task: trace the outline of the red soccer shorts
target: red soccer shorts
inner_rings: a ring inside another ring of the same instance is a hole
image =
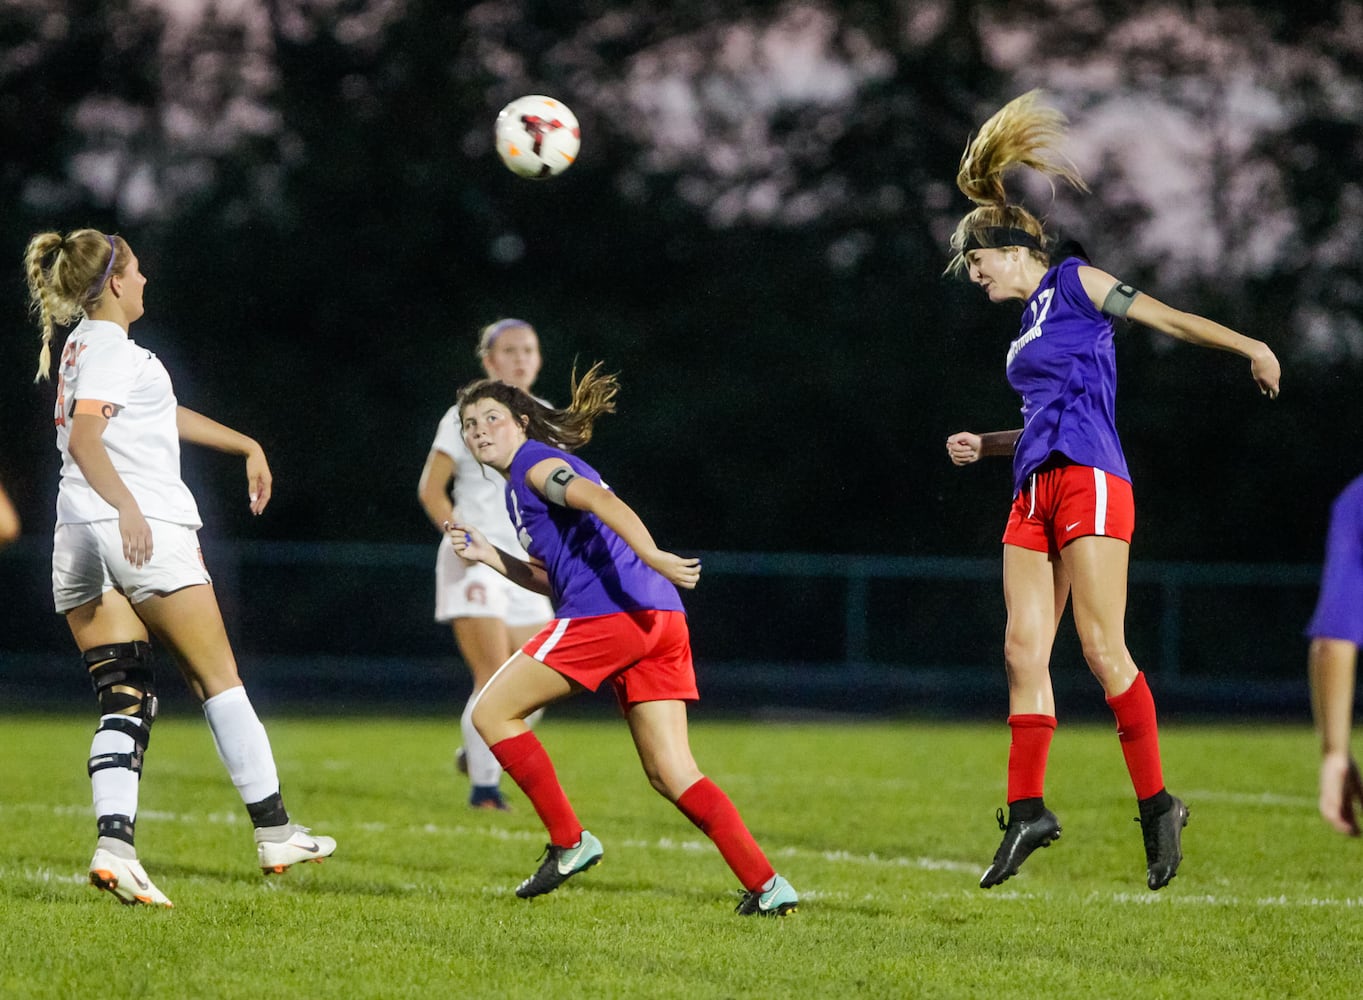
[[[698,693],[685,614],[678,611],[645,610],[579,618],[554,619],[521,648],[523,652],[592,691],[609,679],[623,710],[639,702],[666,700],[698,701]]]
[[[1134,529],[1135,513],[1131,483],[1121,478],[1090,466],[1066,465],[1045,470],[1032,476],[1014,500],[1002,542],[1055,555],[1074,538],[1095,535],[1113,537],[1130,543]]]

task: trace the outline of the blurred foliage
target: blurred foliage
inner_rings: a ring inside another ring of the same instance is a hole
[[[148,313],[133,335],[166,359],[182,402],[259,437],[274,465],[277,497],[263,520],[249,519],[238,463],[218,455],[186,454],[186,472],[213,535],[414,541],[430,537],[414,489],[436,423],[461,383],[479,373],[471,353],[477,327],[504,314],[523,316],[540,328],[547,359],[540,392],[564,400],[570,370],[600,358],[623,375],[620,409],[584,454],[643,515],[663,545],[675,548],[979,554],[998,545],[1010,478],[1003,464],[954,470],[941,444],[950,431],[1012,426],[1017,406],[1001,367],[1017,314],[942,276],[945,234],[965,206],[952,181],[968,133],[1009,96],[1039,82],[1053,90],[1097,52],[1119,69],[1108,78],[1078,77],[1060,95],[1074,117],[1125,94],[1156,95],[1214,126],[1219,104],[1174,83],[1211,78],[1195,52],[1122,50],[1118,28],[1183,9],[1153,4],[1065,3],[1067,32],[1046,30],[1044,56],[1018,68],[999,55],[998,39],[1055,22],[1056,4],[1036,1],[829,5],[701,0],[664,5],[630,2],[262,0],[257,21],[216,10],[188,27],[132,0],[0,0],[0,125],[15,141],[0,167],[3,241],[14,264],[0,281],[6,327],[0,470],[32,531],[46,530],[56,477],[47,387],[29,387],[37,330],[24,315],[19,256],[33,231],[93,224],[127,236],[149,274]],[[1297,236],[1280,263],[1243,277],[1190,275],[1174,301],[1270,341],[1286,365],[1282,399],[1260,401],[1241,360],[1172,345],[1136,329],[1121,338],[1121,422],[1142,512],[1137,554],[1158,557],[1316,560],[1329,497],[1359,469],[1363,439],[1356,401],[1363,351],[1346,336],[1361,326],[1355,219],[1360,209],[1357,46],[1339,26],[1360,23],[1356,2],[1267,11],[1198,3],[1188,13],[1243,32],[1226,59],[1274,52],[1286,121],[1259,134],[1251,158],[1281,167]],[[538,184],[512,177],[491,153],[490,120],[507,99],[537,91],[564,98],[583,121],[583,157],[561,178]],[[1157,263],[1124,253],[1150,212],[1124,193],[1115,161],[1094,177],[1095,195],[1056,210],[1087,244],[1109,243],[1138,284],[1162,274]],[[793,37],[819,73],[790,86],[779,60]],[[701,141],[667,143],[678,108],[701,122]],[[1256,218],[1229,212],[1226,233],[1253,231]],[[1354,73],[1333,95],[1323,84],[1335,70]]]

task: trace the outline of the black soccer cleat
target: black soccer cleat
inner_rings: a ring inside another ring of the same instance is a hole
[[[570,847],[546,846],[543,862],[534,874],[522,882],[514,892],[518,897],[528,899],[551,892],[572,876],[595,866],[601,861],[603,854],[602,845],[596,837],[584,830],[577,845]]]
[[[771,888],[764,891],[760,889],[745,891],[735,909],[736,913],[743,916],[783,917],[798,910],[799,899],[797,893],[786,879],[779,875],[774,875]]]
[[[1047,847],[1061,836],[1061,828],[1058,819],[1049,809],[1043,809],[1042,815],[1032,821],[1011,820],[1005,824],[1002,807],[995,813],[1000,829],[1006,832],[990,866],[980,880],[980,887],[987,889],[999,884],[1016,874],[1024,861],[1038,848]]]
[[[1182,858],[1181,843],[1181,834],[1188,821],[1189,811],[1183,801],[1172,795],[1172,807],[1146,821],[1140,819],[1147,861],[1147,885],[1152,890],[1159,890],[1169,883],[1175,876]]]

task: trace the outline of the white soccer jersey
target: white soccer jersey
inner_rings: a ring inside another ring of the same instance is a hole
[[[495,471],[482,465],[467,448],[462,437],[457,407],[450,407],[439,423],[431,449],[451,456],[455,466],[451,496],[462,518],[482,532],[491,543],[511,555],[521,558],[528,558],[518,539],[506,509],[505,480]]]
[[[197,529],[202,525],[196,503],[180,476],[180,445],[176,421],[177,402],[167,370],[152,352],[137,346],[119,324],[83,319],[68,337],[60,361],[55,414],[57,444],[62,460],[57,506],[57,524],[85,523],[116,518],[119,513],[90,486],[69,451],[70,422],[75,404],[80,399],[103,401],[120,408],[107,424],[102,440],[117,473],[134,496],[143,515]]]

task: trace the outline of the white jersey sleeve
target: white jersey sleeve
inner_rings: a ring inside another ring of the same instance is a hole
[[[118,512],[91,487],[69,452],[70,421],[76,402],[95,399],[118,407],[107,423],[102,441],[116,471],[133,495],[143,515],[196,529],[202,526],[196,503],[180,476],[180,451],[176,413],[178,405],[167,370],[154,354],[129,339],[124,329],[113,323],[85,319],[68,336],[60,362],[55,415],[57,445],[62,461],[57,503],[57,523],[86,523],[117,518]]]

